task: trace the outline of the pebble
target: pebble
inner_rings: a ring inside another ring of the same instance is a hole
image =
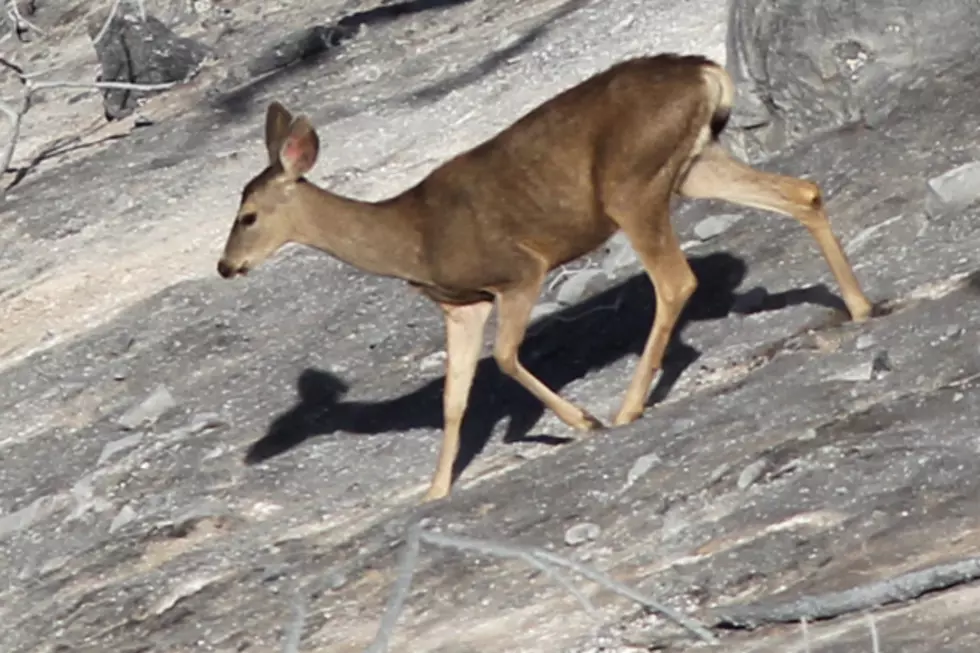
[[[656,453],[651,453],[640,457],[634,463],[628,471],[626,485],[628,487],[632,486],[637,480],[648,473],[651,469],[662,460]]]
[[[696,236],[702,241],[709,240],[718,236],[729,230],[732,226],[741,220],[743,216],[732,214],[721,214],[707,217],[696,224],[693,229]]]
[[[105,445],[97,461],[96,465],[101,465],[118,452],[137,446],[143,438],[143,434],[138,433],[126,436],[110,442]]]
[[[769,463],[765,458],[761,458],[746,466],[739,475],[736,483],[738,490],[745,490],[759,480],[767,468]]]
[[[723,462],[714,469],[709,476],[708,481],[709,485],[716,483],[728,473],[732,467],[731,462]]]
[[[927,182],[928,190],[926,201],[926,211],[930,218],[936,218],[948,213],[960,211],[980,199],[980,161],[973,161],[957,167],[933,178]]]
[[[596,539],[601,534],[601,529],[598,525],[588,522],[583,522],[567,529],[564,538],[566,545],[574,547]]]
[[[137,512],[131,508],[129,504],[122,507],[109,526],[109,534],[114,533],[137,518]]]
[[[848,382],[859,382],[871,380],[874,375],[874,358],[832,373],[828,376],[828,380]]]
[[[876,339],[872,335],[868,334],[862,334],[857,338],[855,342],[855,346],[857,350],[865,350],[870,348],[876,345]]]
[[[639,260],[628,238],[624,232],[620,231],[615,234],[607,241],[606,246],[607,253],[603,259],[601,265],[603,270],[608,276],[613,277],[623,270],[639,268]]]
[[[117,422],[123,429],[132,430],[145,425],[153,425],[164,413],[177,406],[176,402],[167,387],[159,384],[152,393],[141,403],[131,408],[118,418]]]
[[[575,304],[586,298],[590,292],[599,288],[602,282],[607,279],[606,273],[600,269],[584,269],[572,274],[559,288],[556,299],[559,304],[568,305]]]

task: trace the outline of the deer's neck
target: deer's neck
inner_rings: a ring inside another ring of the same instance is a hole
[[[422,238],[417,214],[408,197],[403,195],[377,203],[367,202],[343,197],[304,181],[297,184],[293,239],[297,242],[319,249],[353,266],[370,273],[423,282],[427,280],[422,257]]]

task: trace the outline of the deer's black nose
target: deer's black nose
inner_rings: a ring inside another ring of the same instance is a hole
[[[234,269],[223,259],[218,262],[217,266],[217,270],[220,276],[224,278],[229,278],[234,276]]]

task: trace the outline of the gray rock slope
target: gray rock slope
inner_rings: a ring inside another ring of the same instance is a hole
[[[302,651],[362,651],[370,642],[396,574],[396,553],[406,521],[425,514],[429,529],[549,549],[587,563],[693,617],[724,604],[829,592],[977,553],[980,518],[980,338],[980,207],[957,200],[952,211],[937,212],[929,180],[980,158],[980,117],[971,94],[980,77],[953,69],[910,90],[881,124],[825,134],[767,161],[765,167],[818,180],[825,188],[832,219],[870,296],[884,313],[863,326],[842,322],[830,275],[802,227],[777,216],[710,205],[682,207],[677,219],[700,283],[647,416],[634,424],[579,440],[484,359],[465,430],[467,465],[450,501],[416,508],[434,462],[441,424],[442,330],[437,311],[396,282],[366,277],[311,251],[292,249],[240,283],[205,276],[172,283],[98,324],[11,361],[3,370],[0,433],[0,616],[4,651],[269,651],[298,635]],[[589,582],[581,585],[607,624],[601,628],[550,577],[514,561],[425,547],[391,650],[422,651],[610,651],[647,649],[669,636],[676,649],[697,648],[672,625]],[[73,164],[73,194],[43,172],[25,184],[4,210],[25,234],[11,252],[60,243],[77,201],[93,201],[114,166],[165,170],[229,145],[220,134],[231,134],[260,161],[259,127],[265,99],[286,96],[338,135],[346,111],[367,111],[368,101],[324,91],[313,70],[278,76],[234,113],[221,103],[189,112]],[[558,304],[534,325],[521,356],[549,384],[608,419],[624,389],[654,312],[649,282],[627,258],[605,267],[601,253],[557,275],[543,302],[555,302],[563,279],[598,267],[610,272],[575,304]],[[875,612],[882,651],[975,651],[980,627],[976,588],[968,585]],[[871,650],[865,617],[850,614],[808,628],[814,652]],[[566,20],[564,48],[580,30],[621,25],[632,40],[657,21],[625,1],[619,13],[591,6]],[[718,632],[727,651],[804,650],[794,626]],[[693,225],[723,210],[739,217],[701,242]],[[140,210],[78,228],[128,234]],[[125,191],[142,201],[182,189],[149,185]],[[381,112],[358,122],[351,143],[386,119]],[[225,197],[218,242],[207,243],[216,253],[235,202]],[[545,45],[522,54],[522,66],[549,53]],[[345,74],[328,61],[321,64],[331,84]],[[450,7],[444,25],[470,16]],[[304,608],[302,628],[293,628],[297,606]],[[377,43],[405,27],[393,22]],[[434,157],[455,144],[433,144]]]

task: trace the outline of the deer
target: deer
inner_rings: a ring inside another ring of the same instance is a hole
[[[446,347],[442,440],[434,472],[422,503],[450,495],[462,424],[484,340],[485,324],[495,307],[498,322],[491,353],[501,371],[518,382],[572,429],[583,432],[606,428],[598,418],[557,394],[525,368],[517,354],[548,273],[595,250],[622,229],[653,286],[656,310],[652,325],[612,425],[618,427],[639,419],[679,317],[698,284],[670,220],[671,198],[716,199],[793,218],[808,230],[835,278],[851,320],[863,323],[873,311],[830,224],[819,185],[809,180],[760,171],[737,159],[719,140],[733,107],[736,87],[724,67],[703,55],[661,53],[621,61],[544,101],[492,137],[433,168],[420,182],[380,202],[353,199],[328,191],[305,178],[317,162],[320,146],[315,128],[305,114],[295,118],[278,100],[268,104],[264,126],[268,165],[246,184],[216,272],[225,279],[247,274],[289,242],[315,248],[365,273],[402,280],[440,307],[443,315]]]

